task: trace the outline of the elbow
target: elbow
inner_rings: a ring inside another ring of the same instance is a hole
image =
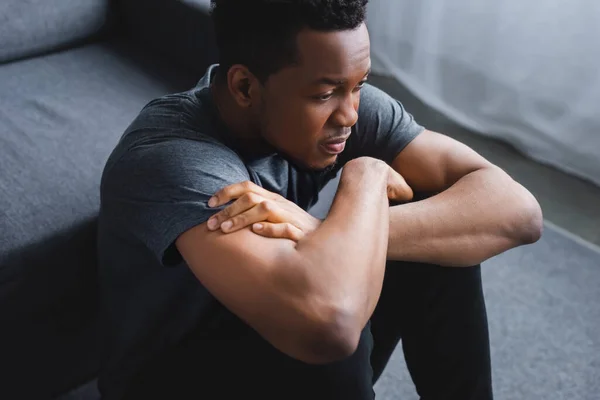
[[[349,335],[343,337],[335,336],[324,336],[312,338],[311,343],[306,343],[305,351],[299,359],[308,364],[319,365],[330,364],[347,359],[355,353],[359,344],[359,336]]]
[[[543,231],[543,214],[540,206],[535,197],[528,192],[526,198],[521,201],[521,204],[518,221],[519,226],[518,230],[518,239],[521,245],[533,244],[541,238]]]
[[[301,361],[311,364],[328,364],[343,360],[349,357],[355,353],[359,345],[362,329],[359,329],[354,322],[356,318],[348,312],[340,312],[339,310],[329,314],[331,317],[323,322],[314,325],[310,332],[302,337],[302,350]]]
[[[268,323],[274,330],[265,330],[264,336],[273,345],[288,356],[308,364],[327,364],[342,360],[354,354],[358,346],[364,324],[361,303],[354,301],[343,296],[337,297],[332,295],[332,291],[325,285],[315,285],[311,283],[312,278],[305,275],[307,260],[302,260],[302,268],[294,267],[294,263],[287,263],[290,267],[285,269],[285,274],[277,276],[275,287],[285,288],[285,313],[288,323],[282,330],[281,318],[274,318]],[[295,275],[289,272],[296,271]],[[290,293],[295,291],[291,298]]]

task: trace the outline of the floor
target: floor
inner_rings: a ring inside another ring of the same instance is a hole
[[[596,246],[600,246],[600,187],[529,159],[507,144],[481,135],[457,125],[441,114],[425,105],[392,77],[370,76],[370,83],[380,88],[402,102],[421,124],[432,130],[446,134],[468,145],[488,159],[508,172],[512,177],[530,190],[538,199],[544,212],[545,220]]]

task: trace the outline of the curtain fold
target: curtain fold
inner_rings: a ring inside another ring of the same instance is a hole
[[[466,127],[508,142],[533,158],[589,180],[600,185],[600,2],[596,0],[572,0],[568,2],[553,0],[524,1],[520,0],[487,1],[475,0],[370,0],[368,14],[368,25],[371,33],[373,66],[375,72],[394,76],[423,101]]]

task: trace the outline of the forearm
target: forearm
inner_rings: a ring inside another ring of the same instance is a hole
[[[371,171],[360,171],[347,164],[341,177],[339,187],[328,216],[318,229],[306,238],[298,243],[297,249],[302,257],[302,261],[308,265],[312,287],[330,302],[345,305],[342,307],[357,319],[356,323],[362,328],[370,317],[378,300],[382,285],[387,253],[389,218],[389,207],[386,193],[387,177],[386,166],[374,165]]]
[[[463,177],[447,190],[427,199],[390,208],[390,225],[388,251],[388,259],[429,263],[447,266],[469,266],[478,264],[487,259],[511,248],[537,240],[541,231],[542,217],[536,200],[527,190],[513,180],[499,168],[491,167],[476,171]]]

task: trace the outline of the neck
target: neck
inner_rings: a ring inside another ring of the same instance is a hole
[[[246,153],[262,153],[273,149],[266,149],[268,146],[261,136],[256,120],[249,110],[244,109],[237,104],[225,86],[216,78],[211,86],[211,91],[216,108],[220,118],[233,137],[237,146]]]

